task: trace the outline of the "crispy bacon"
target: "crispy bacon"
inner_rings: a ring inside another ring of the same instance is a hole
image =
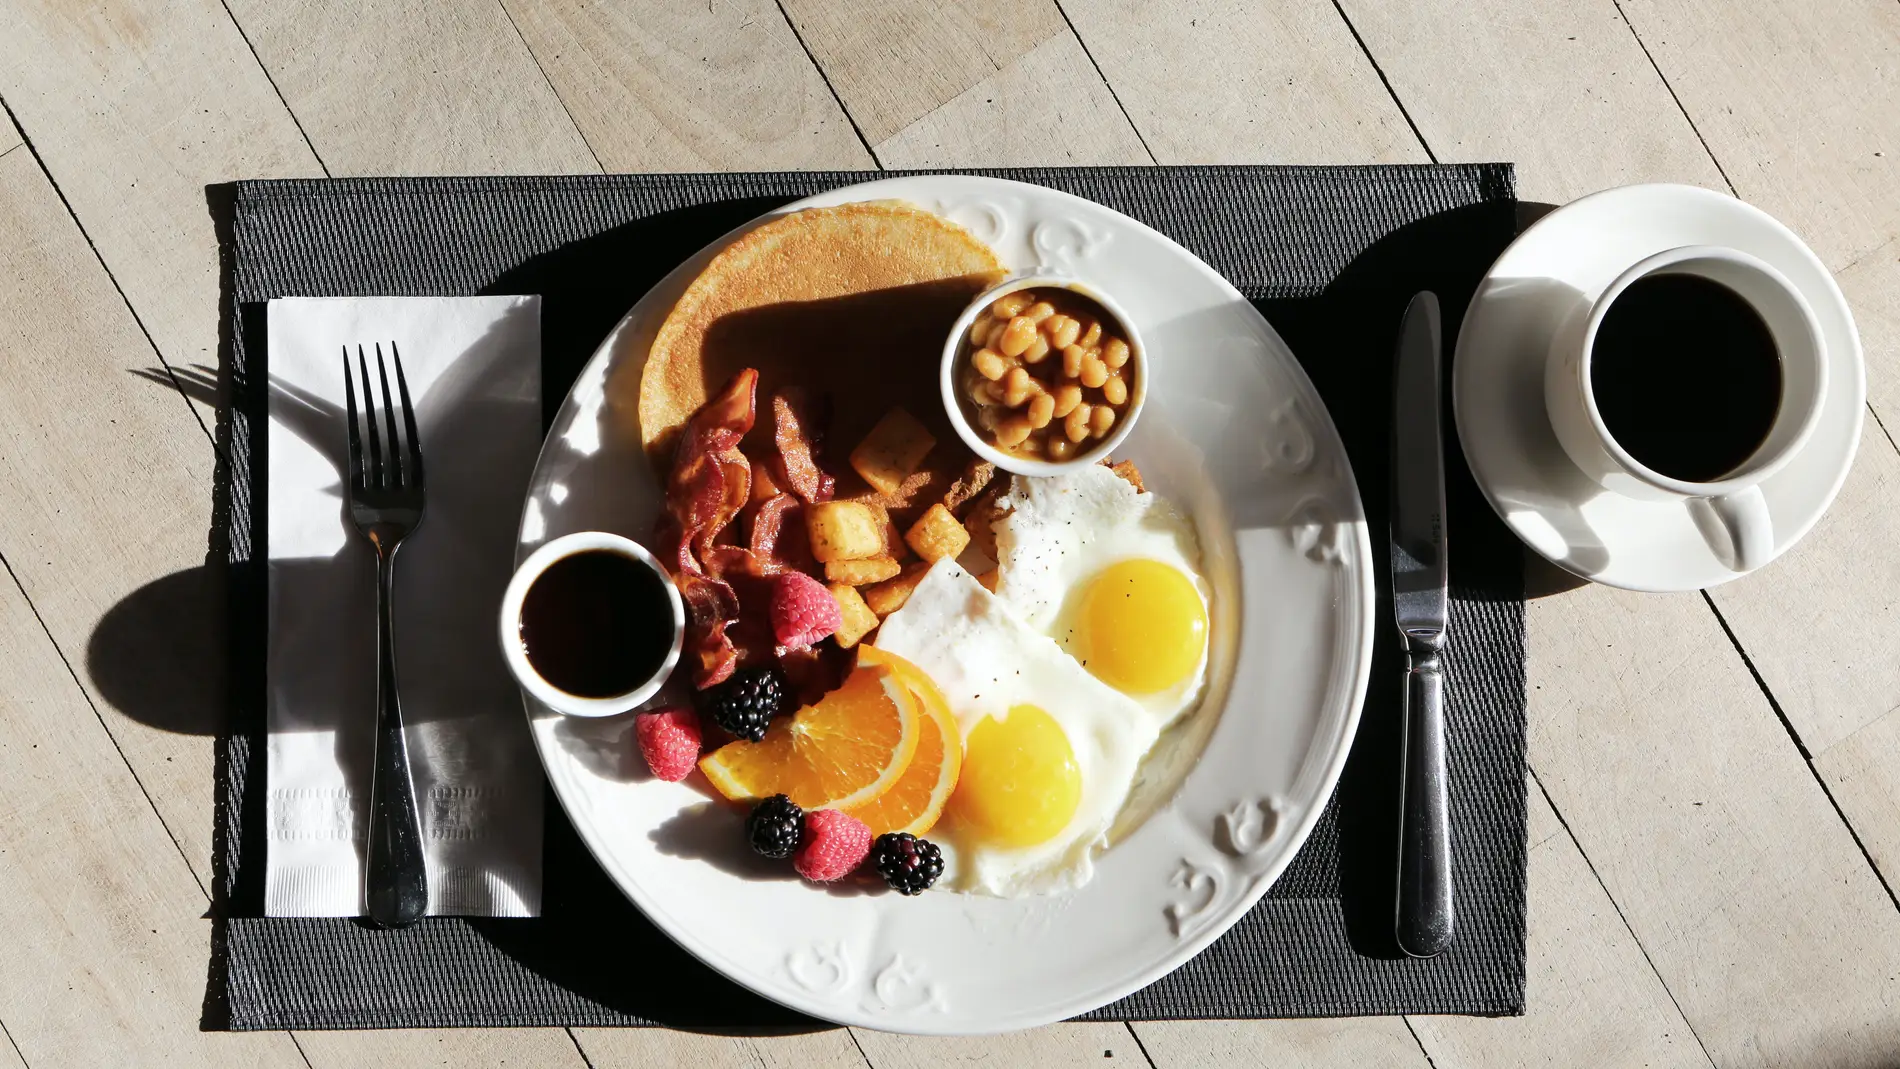
[[[822,447],[827,414],[823,410],[827,405],[813,403],[802,389],[787,386],[773,396],[773,438],[785,484],[806,503],[818,503],[831,499],[835,486],[835,478],[821,469],[816,454]]]
[[[729,580],[736,576],[767,578],[787,569],[810,570],[812,566],[808,540],[800,517],[803,504],[793,494],[782,493],[748,505],[741,518],[747,537],[743,545],[736,542],[716,544],[705,548],[701,555],[707,572]]]
[[[657,530],[659,553],[671,569],[689,613],[686,653],[695,686],[702,689],[725,681],[737,667],[786,656],[775,644],[769,615],[771,578],[787,569],[816,572],[801,514],[804,505],[830,499],[836,482],[818,463],[827,415],[794,387],[773,396],[772,455],[758,463],[739,450],[756,419],[757,372],[749,369],[736,376],[688,421],[681,434],[667,483],[667,510]],[[836,683],[837,664],[808,658],[796,665],[803,689],[817,691]]]
[[[788,518],[796,517],[801,506],[798,499],[789,494],[779,494],[759,504],[750,521],[749,548],[754,555],[766,558],[773,558]]]
[[[667,487],[667,512],[662,518],[657,536],[689,614],[686,646],[696,688],[706,688],[727,679],[739,657],[727,630],[740,617],[741,599],[708,557],[717,557],[715,540],[746,503],[750,493],[750,463],[739,451],[739,442],[755,423],[756,370],[743,370],[689,420],[681,433]]]

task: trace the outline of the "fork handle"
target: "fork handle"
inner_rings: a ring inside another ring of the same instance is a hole
[[[395,674],[392,619],[393,560],[398,545],[375,540],[378,551],[377,659],[379,680],[365,880],[365,895],[369,917],[380,928],[402,928],[417,922],[427,910],[428,894],[420,827]]]

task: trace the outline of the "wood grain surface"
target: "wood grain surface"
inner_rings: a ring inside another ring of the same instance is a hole
[[[334,0],[288,4],[257,0],[231,0],[227,5],[291,114],[331,175],[563,173],[598,171],[599,166],[504,9],[492,0]]]
[[[573,1034],[593,1069],[659,1069],[666,1066],[700,1066],[711,1069],[848,1069],[869,1065],[847,1029],[837,1029],[801,1034],[732,1037],[661,1029],[576,1029]]]
[[[558,1069],[588,1069],[589,1061],[577,1047],[572,1036],[562,1028],[533,1029],[425,1029],[398,1031],[346,1031],[297,1033],[297,1044],[312,1066],[327,1069],[383,1069],[398,1066],[416,1069],[481,1065]],[[605,1069],[605,1063],[593,1061],[593,1069]]]
[[[1371,62],[1356,45],[1350,30],[1325,3],[1204,4],[1175,0],[1066,0],[1063,8],[1159,164],[1267,163],[1271,164],[1425,162],[1426,158]]]
[[[874,147],[883,166],[902,169],[1042,165],[1137,165],[1152,162],[1137,135],[1073,35],[1063,30]]]
[[[616,172],[800,169],[867,169],[876,166],[818,69],[809,62],[786,16],[769,0],[714,4],[628,5],[599,0],[506,0],[507,10],[603,167]]]
[[[477,0],[268,3],[261,0],[0,0],[0,356],[0,563],[0,880],[0,920],[13,955],[0,975],[0,1065],[913,1066],[931,1065],[1868,1066],[1900,1064],[1900,911],[1887,887],[1900,872],[1900,640],[1893,637],[1899,584],[1900,372],[1900,7],[1849,0],[1232,0],[840,1]],[[1871,414],[1842,497],[1806,540],[1763,572],[1702,595],[1641,596],[1559,583],[1529,606],[1532,765],[1528,1005],[1525,1017],[1060,1025],[1009,1036],[938,1041],[841,1028],[783,1037],[598,1029],[215,1035],[196,1031],[207,952],[206,902],[221,595],[207,540],[217,392],[218,258],[205,187],[239,178],[324,175],[1179,163],[1418,162],[1513,159],[1524,199],[1554,203],[1621,182],[1680,181],[1736,192],[1792,225],[1839,274],[1866,342]]]

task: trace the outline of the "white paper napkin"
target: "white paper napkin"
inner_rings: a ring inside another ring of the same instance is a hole
[[[543,780],[519,697],[498,650],[496,613],[511,570],[522,499],[540,442],[539,297],[502,296],[466,298],[286,298],[269,302],[268,559],[268,835],[265,912],[273,916],[361,916],[362,873],[376,693],[374,552],[349,523],[341,472],[346,462],[342,347],[364,344],[375,377],[373,342],[399,346],[422,441],[427,477],[425,517],[395,558],[394,623],[398,680],[427,858],[430,914],[533,916],[540,912]]]

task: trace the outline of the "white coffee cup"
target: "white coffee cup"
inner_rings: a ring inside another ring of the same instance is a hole
[[[621,535],[588,530],[556,538],[539,547],[519,565],[504,594],[499,614],[500,636],[504,659],[519,685],[535,699],[558,712],[574,716],[593,717],[613,715],[639,706],[659,691],[679,661],[683,648],[686,614],[680,594],[661,563],[645,547]],[[592,551],[605,551],[621,555],[654,572],[661,579],[670,615],[671,643],[658,667],[634,688],[621,694],[598,697],[580,696],[561,689],[542,676],[530,660],[521,636],[522,607],[534,582],[555,563],[573,555]]]
[[[1775,268],[1750,254],[1718,246],[1684,246],[1654,254],[1629,267],[1596,297],[1586,314],[1574,318],[1553,340],[1545,371],[1545,406],[1558,439],[1577,467],[1606,490],[1633,498],[1680,501],[1689,509],[1706,542],[1731,570],[1744,573],[1765,563],[1774,553],[1775,535],[1760,484],[1784,466],[1809,440],[1818,422],[1827,385],[1827,364],[1815,315],[1801,292]],[[1738,466],[1714,480],[1697,482],[1668,477],[1635,459],[1609,432],[1599,409],[1592,382],[1592,353],[1603,318],[1615,301],[1637,280],[1665,274],[1688,275],[1713,281],[1731,290],[1755,310],[1769,331],[1780,359],[1782,388],[1779,408],[1760,446]]]

